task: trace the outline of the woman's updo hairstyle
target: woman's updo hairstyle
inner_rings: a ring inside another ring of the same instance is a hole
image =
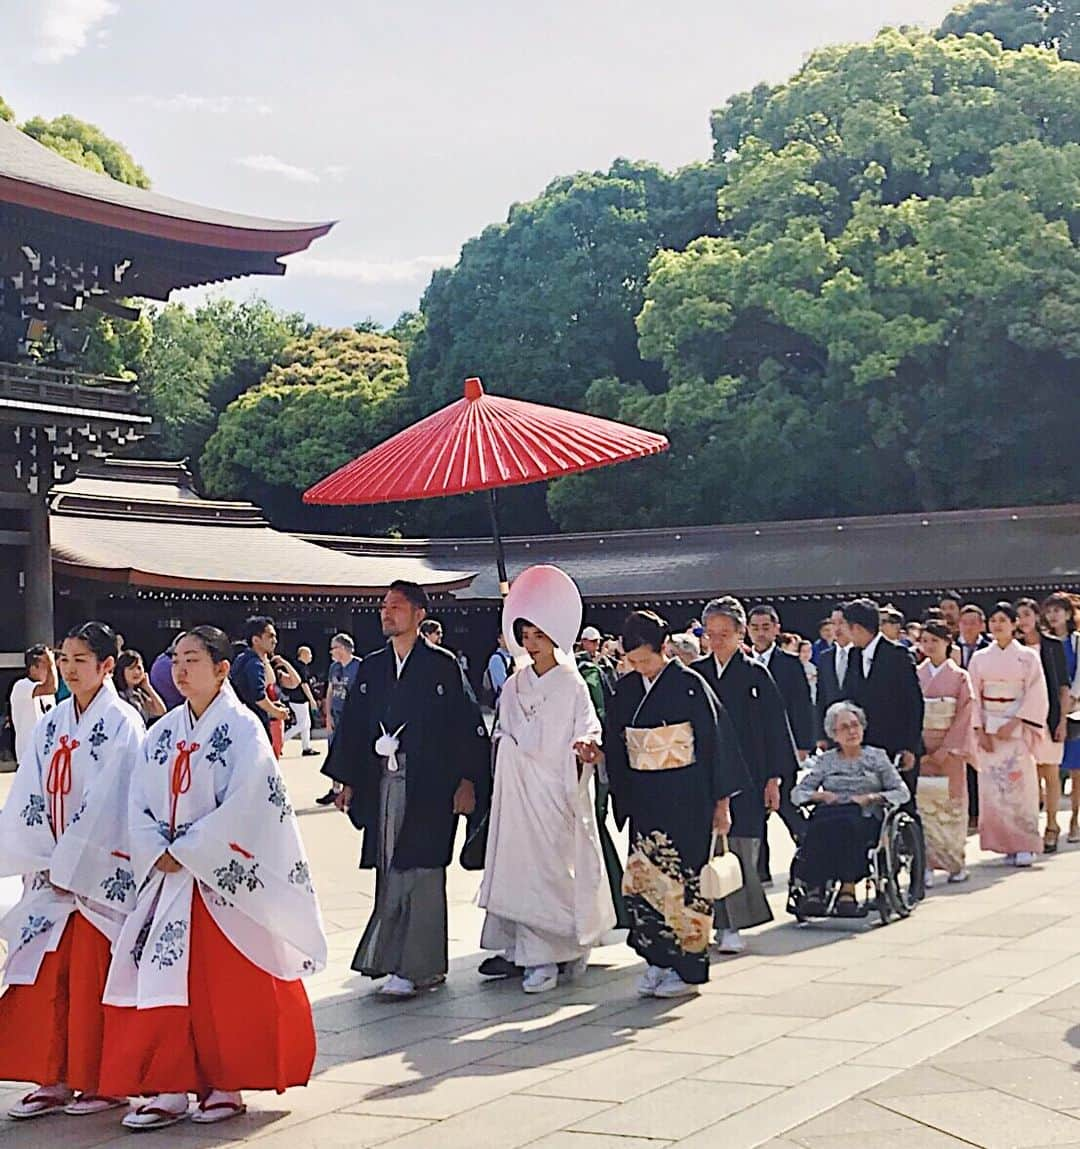
[[[622,634],[623,649],[627,654],[641,647],[648,647],[658,654],[663,652],[665,642],[671,633],[668,622],[652,611],[635,611],[629,615],[623,625]]]
[[[1017,611],[1013,604],[1007,601],[1001,601],[994,604],[989,613],[990,617],[998,613],[1006,615],[1015,625],[1018,617]]]
[[[948,625],[942,619],[932,619],[922,623],[922,632],[933,636],[946,642],[946,644],[951,646],[953,640],[951,631]]]
[[[88,621],[71,629],[66,635],[66,639],[80,640],[87,645],[99,663],[108,658],[116,658],[119,652],[119,645],[115,631],[107,624],[97,621]]]
[[[182,639],[190,637],[197,641],[200,645],[209,655],[215,665],[231,660],[233,650],[233,646],[227,634],[219,628],[209,625],[199,625],[188,630],[179,635],[174,644],[174,648]]]

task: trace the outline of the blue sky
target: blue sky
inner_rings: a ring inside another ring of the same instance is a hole
[[[547,0],[543,3],[412,0],[215,0],[9,0],[1,7],[0,92],[20,118],[69,112],[96,123],[127,145],[161,191],[214,206],[289,219],[340,219],[338,228],[292,265],[284,280],[252,280],[232,293],[258,293],[325,323],[346,323],[369,314],[386,323],[417,303],[433,267],[453,262],[463,241],[506,215],[510,203],[533,198],[555,174],[606,167],[615,156],[651,159],[673,168],[709,155],[708,112],[736,91],[789,76],[815,46],[867,38],[884,24],[937,24],[951,0],[668,0]]]

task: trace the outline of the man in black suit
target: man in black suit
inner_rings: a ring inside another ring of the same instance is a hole
[[[816,743],[816,721],[809,683],[801,661],[798,657],[780,649],[777,644],[781,631],[780,616],[772,604],[758,604],[749,611],[748,626],[754,659],[769,671],[783,700],[788,723],[794,742],[798,762],[802,762],[814,751]],[[795,782],[796,771],[794,762],[789,775],[781,779],[781,799],[779,813],[793,840],[798,842],[806,822],[790,801],[790,792]],[[771,880],[767,826],[758,861],[759,877],[767,885]]]
[[[824,716],[829,707],[837,701],[852,698],[855,671],[852,653],[854,649],[850,629],[845,619],[842,607],[835,607],[831,614],[834,636],[833,645],[823,652],[818,664],[817,715],[817,725],[816,732],[819,746],[825,748],[828,744],[824,734]]]
[[[747,622],[744,606],[736,599],[726,595],[707,604],[702,620],[710,643],[710,655],[692,665],[713,688],[736,728],[744,761],[755,784],[732,799],[730,849],[738,856],[743,872],[743,889],[716,904],[716,924],[720,953],[740,953],[747,946],[738,931],[773,919],[756,867],[768,813],[779,809],[781,780],[792,775],[796,768],[795,752],[782,698],[768,670],[746,654],[743,648]]]
[[[992,641],[986,633],[986,616],[982,608],[975,604],[965,604],[960,612],[956,645],[960,653],[959,661],[962,669],[969,669],[972,657],[978,651],[990,645]]]
[[[918,757],[921,750],[924,702],[913,659],[906,649],[886,638],[880,631],[880,611],[877,603],[866,597],[844,604],[843,613],[850,630],[854,645],[851,672],[848,677],[853,688],[849,697],[865,711],[868,720],[863,742],[867,745],[881,747],[892,758],[900,757],[899,766],[912,794],[911,808],[913,813],[918,775]]]
[[[963,669],[969,669],[972,657],[978,651],[990,645],[992,641],[986,633],[986,616],[982,608],[975,604],[968,603],[960,609],[958,626],[959,632],[956,643],[959,654],[959,663]],[[972,764],[968,763],[966,771],[968,792],[968,833],[974,833],[978,830],[979,808],[978,775]]]

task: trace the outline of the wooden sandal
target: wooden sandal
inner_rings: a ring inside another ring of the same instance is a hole
[[[191,1116],[191,1122],[199,1124],[209,1124],[218,1123],[246,1113],[247,1107],[243,1102],[219,1101],[207,1104],[203,1101]]]

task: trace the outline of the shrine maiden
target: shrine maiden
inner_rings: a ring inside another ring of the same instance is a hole
[[[590,788],[602,731],[588,688],[571,657],[582,618],[582,602],[577,588],[567,574],[553,566],[536,566],[521,573],[514,582],[503,608],[503,631],[509,650],[516,655],[521,668],[505,681],[499,704],[495,776],[484,875],[477,904],[487,910],[481,941],[482,949],[500,951],[507,965],[521,968],[525,993],[539,993],[556,988],[560,972],[569,979],[584,970],[591,948],[616,922]]]
[[[173,676],[186,703],[165,715],[151,729],[131,785],[129,833],[138,898],[117,942],[106,988],[102,1087],[111,1093],[149,1098],[123,1118],[128,1128],[157,1129],[187,1117],[191,1092],[201,1099],[190,1119],[203,1124],[221,1121],[244,1112],[241,1089],[282,1090],[307,1083],[316,1051],[310,1004],[299,978],[326,966],[326,940],[297,821],[263,725],[238,699],[228,682],[230,644],[224,632],[202,625],[181,636],[174,649]]]
[[[1010,603],[997,603],[988,619],[993,644],[973,654],[969,669],[976,702],[975,723],[978,740],[976,763],[979,776],[979,827],[981,848],[1006,855],[1006,861],[1019,866],[1029,866],[1043,847],[1039,827],[1039,791],[1035,751],[1041,740],[1049,708],[1049,697],[1039,653],[1018,643],[1014,637],[1017,613]]]
[[[926,868],[927,886],[932,884],[934,870],[945,870],[951,883],[966,881],[965,854],[967,826],[966,767],[975,757],[975,707],[969,675],[949,657],[953,637],[947,625],[939,620],[929,620],[923,627],[919,643],[925,658],[916,671],[924,700],[923,736],[924,752],[920,760],[919,811],[922,819],[927,853]]]
[[[71,694],[36,725],[31,751],[25,753],[0,820],[0,875],[23,875],[23,897],[0,923],[8,954],[4,972],[5,993],[0,998],[0,1078],[41,1082],[8,1112],[21,1120],[62,1111],[81,1116],[126,1104],[126,1098],[106,1096],[100,1081],[103,1014],[101,1001],[109,965],[111,944],[120,934],[125,912],[134,906],[135,883],[126,833],[128,783],[140,756],[144,727],[138,712],[118,697],[111,680],[117,649],[116,634],[104,624],[89,621],[65,637],[57,661]]]

